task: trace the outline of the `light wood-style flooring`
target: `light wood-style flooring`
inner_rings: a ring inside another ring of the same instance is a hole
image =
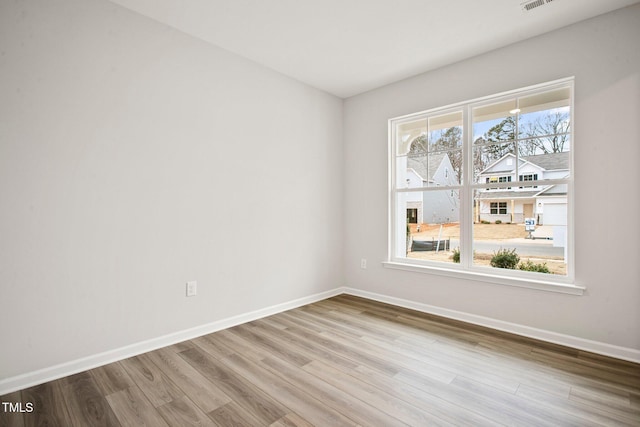
[[[640,426],[640,365],[540,342],[352,296],[342,295],[329,299],[0,397],[3,402],[33,402],[34,412],[20,414],[0,412],[0,426],[259,426],[462,426],[617,426]]]

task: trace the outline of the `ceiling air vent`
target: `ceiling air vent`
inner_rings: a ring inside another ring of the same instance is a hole
[[[549,3],[553,1],[554,0],[532,0],[521,3],[522,10],[526,12]]]

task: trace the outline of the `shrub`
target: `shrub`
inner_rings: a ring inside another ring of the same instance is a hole
[[[490,221],[485,220],[481,220],[481,224],[490,224]]]
[[[518,266],[519,269],[525,271],[529,271],[543,273],[551,273],[549,269],[546,264],[546,261],[545,263],[537,264],[534,263],[529,260],[525,261],[527,262],[521,262]]]
[[[501,220],[497,220],[496,219],[495,224],[500,224],[503,222]]]
[[[452,254],[453,262],[456,263],[460,263],[460,252],[459,248],[455,248],[453,251],[453,256]]]
[[[517,266],[520,259],[516,252],[516,248],[512,249],[500,249],[499,251],[495,252],[490,262],[491,266],[493,267],[511,269],[516,269]]]

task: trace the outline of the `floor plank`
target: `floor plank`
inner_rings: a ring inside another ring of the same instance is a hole
[[[23,415],[25,427],[34,426],[64,426],[71,425],[72,421],[64,398],[64,394],[61,381],[54,381],[26,389],[21,392],[21,397],[23,402],[32,402],[34,410],[32,413]]]
[[[0,407],[0,427],[7,427],[11,426],[20,427],[24,427],[24,420],[23,413],[19,411],[13,411],[10,409],[5,408],[5,405],[11,404],[15,405],[17,404],[24,405],[26,411],[27,409],[25,400],[23,400],[21,391],[15,392],[0,396],[0,402],[2,402],[2,407]],[[34,404],[32,400],[30,404]],[[44,420],[44,424],[48,423]]]
[[[141,390],[137,386],[133,386],[106,396],[107,400],[114,411],[120,423],[124,427],[146,426],[151,427],[155,426],[162,427],[168,425],[156,410]]]
[[[103,395],[108,395],[118,391],[125,390],[135,385],[134,381],[131,378],[120,363],[114,363],[93,369],[89,372],[100,389]]]
[[[233,355],[225,359],[223,363],[242,376],[270,396],[276,396],[279,401],[288,408],[296,412],[305,414],[305,419],[315,425],[321,426],[325,425],[330,426],[354,426],[357,424],[341,413],[335,410],[292,385],[288,382],[252,362],[237,355]]]
[[[188,396],[203,411],[207,413],[231,401],[231,399],[226,394],[189,364],[179,355],[171,351],[162,349],[149,353],[150,358],[162,372]]]
[[[240,406],[248,413],[255,418],[268,424],[272,423],[285,415],[291,411],[285,407],[274,398],[267,395],[250,382],[228,370],[221,362],[202,350],[195,348],[179,353],[202,374],[217,386],[236,403]]]
[[[154,407],[157,407],[180,398],[184,395],[184,391],[175,385],[163,371],[152,360],[149,354],[144,354],[123,360],[120,363]]]
[[[194,426],[203,427],[215,427],[216,424],[194,403],[190,399],[185,396],[166,404],[158,407],[158,410],[167,423],[171,426],[180,427]]]
[[[63,394],[70,418],[70,424],[76,426],[121,426],[111,407],[90,374],[87,372],[77,374],[67,377],[61,380]]]
[[[239,427],[254,426],[258,427],[271,425],[255,417],[250,413],[245,410],[237,403],[232,401],[224,405],[209,413],[208,415],[215,423],[217,425],[221,427]]]
[[[262,362],[266,369],[288,381],[294,386],[317,399],[361,425],[384,425],[389,426],[403,424],[398,419],[374,406],[369,402],[360,399],[340,389],[307,371],[305,367],[299,368],[274,358],[269,358]]]
[[[298,415],[294,413],[291,413],[280,419],[271,425],[270,427],[313,427],[313,425],[308,422]]]
[[[303,369],[348,394],[367,403],[376,408],[409,425],[432,425],[437,426],[454,425],[443,420],[429,412],[423,411],[408,403],[404,400],[398,397],[378,389],[351,376],[344,375],[330,366],[317,361],[314,361],[303,367]]]

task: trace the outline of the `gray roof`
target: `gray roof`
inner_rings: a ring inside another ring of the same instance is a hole
[[[551,153],[531,156],[521,157],[522,160],[525,160],[543,168],[546,170],[560,170],[569,169],[570,152],[560,152],[558,153]]]
[[[423,156],[409,156],[407,160],[407,167],[415,170],[423,179],[428,181],[433,179],[435,173],[445,157],[446,153],[434,153],[428,156],[421,155]],[[426,171],[428,166],[428,172]]]
[[[540,192],[539,196],[558,196],[567,195],[567,185],[565,184],[561,184],[557,185],[552,185]]]

